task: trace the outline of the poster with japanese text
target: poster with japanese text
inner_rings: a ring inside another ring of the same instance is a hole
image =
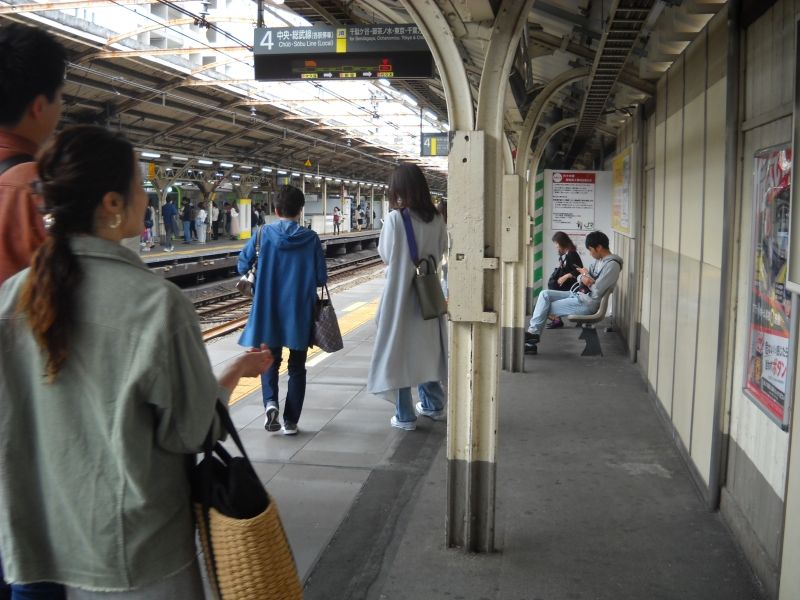
[[[754,252],[749,320],[748,357],[745,386],[746,393],[769,415],[780,424],[784,424],[788,387],[791,380],[790,337],[792,326],[791,296],[786,290],[786,264],[789,241],[790,197],[792,153],[790,147],[768,149],[756,154],[754,176],[754,228],[753,232]]]
[[[564,171],[552,171],[552,203],[551,222],[553,230],[569,231],[593,231],[595,221],[595,173]]]
[[[627,236],[631,236],[631,190],[632,186],[631,177],[632,165],[631,167],[632,156],[631,147],[627,147],[612,162],[612,230]]]

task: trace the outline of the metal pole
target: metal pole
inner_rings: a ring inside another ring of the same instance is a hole
[[[729,349],[731,344],[731,327],[734,319],[733,308],[735,290],[732,270],[735,264],[736,240],[736,224],[737,167],[739,144],[739,111],[741,38],[740,31],[740,0],[730,0],[727,5],[728,39],[728,49],[726,73],[726,129],[724,197],[722,214],[723,240],[721,271],[720,309],[718,331],[718,350],[714,402],[714,429],[711,442],[711,456],[708,505],[709,510],[715,510],[719,507],[724,463],[724,406],[727,387]]]

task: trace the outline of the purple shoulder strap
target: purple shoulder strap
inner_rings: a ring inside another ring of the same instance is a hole
[[[419,263],[419,258],[417,245],[411,222],[410,214],[408,209],[404,208],[401,212],[405,228],[411,259],[416,267]]]

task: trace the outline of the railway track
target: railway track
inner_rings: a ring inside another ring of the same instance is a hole
[[[224,289],[218,292],[196,298],[193,302],[199,318],[204,341],[220,337],[241,329],[246,324],[250,311],[252,300],[243,296],[236,290]],[[370,255],[348,260],[328,259],[329,288],[336,288],[336,283],[346,275],[381,263],[380,257],[375,253]]]

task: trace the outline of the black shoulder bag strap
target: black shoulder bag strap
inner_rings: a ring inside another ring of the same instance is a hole
[[[1,162],[0,163],[0,175],[4,174],[8,170],[20,164],[34,161],[34,157],[30,155],[26,154],[20,154],[11,157]]]

